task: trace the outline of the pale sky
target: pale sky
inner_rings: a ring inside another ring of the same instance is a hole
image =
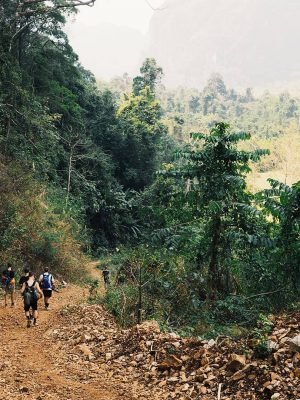
[[[83,7],[79,8],[80,12],[76,19],[77,22],[85,25],[94,26],[99,25],[104,23],[108,23],[120,26],[124,26],[136,29],[143,33],[147,32],[149,21],[154,11],[148,5],[146,0],[96,0],[95,4],[92,8],[88,7]],[[160,6],[164,0],[148,0],[149,2],[154,8]]]
[[[127,72],[132,75],[136,74],[143,59],[147,55],[143,53],[146,41],[146,34],[148,29],[149,23],[154,11],[148,5],[146,0],[96,0],[94,7],[79,7],[79,13],[73,20],[69,21],[66,28],[71,44],[78,55],[83,66],[92,71],[97,78],[102,78],[107,80]],[[165,0],[148,0],[153,7],[159,7]]]

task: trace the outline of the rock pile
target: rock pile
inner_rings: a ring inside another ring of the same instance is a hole
[[[113,318],[99,305],[83,305],[73,309],[67,309],[63,311],[60,328],[48,333],[58,341],[65,355],[74,361],[86,363],[86,371],[94,371],[92,377],[99,373],[106,374],[107,378],[124,381],[124,391],[134,389],[135,397],[141,399],[194,399],[209,400],[216,399],[229,400],[300,399],[300,314],[296,314],[279,317],[274,321],[274,329],[265,344],[264,359],[257,350],[259,343],[251,337],[236,341],[228,337],[220,337],[215,340],[185,339],[171,333],[162,333],[156,321],[147,321],[128,330],[118,330]]]

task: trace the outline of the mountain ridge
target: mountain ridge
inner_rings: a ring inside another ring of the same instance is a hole
[[[249,87],[278,86],[283,81],[286,86],[290,82],[300,82],[300,56],[297,52],[297,42],[300,32],[300,26],[298,22],[300,15],[300,4],[294,0],[279,0],[275,3],[269,0],[189,0],[188,7],[179,0],[166,0],[162,10],[155,13],[150,23],[148,38],[149,43],[146,53],[156,58],[164,69],[167,85],[203,86],[205,82],[213,72],[220,72],[231,86]]]

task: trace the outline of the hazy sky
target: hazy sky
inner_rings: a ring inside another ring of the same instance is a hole
[[[144,33],[146,33],[150,19],[154,11],[147,4],[147,0],[96,0],[94,7],[93,8],[85,7],[80,8],[80,13],[76,18],[77,23],[92,26],[100,25],[104,23],[108,23],[120,26],[124,26],[136,29]],[[162,4],[164,0],[148,0],[150,4],[156,7]],[[72,28],[72,29],[76,29],[76,21]]]
[[[121,75],[125,72],[136,74],[144,56],[143,52],[145,44],[145,35],[148,29],[149,23],[154,11],[149,6],[146,0],[96,0],[94,7],[81,7],[78,15],[67,24],[66,30],[69,36],[70,42],[77,54],[79,55],[81,63],[95,74],[97,78],[110,79],[117,75]],[[154,8],[160,6],[165,0],[148,0]]]

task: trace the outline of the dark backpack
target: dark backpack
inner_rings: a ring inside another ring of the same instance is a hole
[[[52,290],[52,275],[50,274],[43,274],[43,279],[41,283],[41,285],[42,289],[47,290]]]
[[[36,282],[35,280],[31,286],[28,285],[28,282],[25,282],[26,287],[24,293],[23,298],[24,296],[24,303],[26,306],[30,306],[32,302],[33,301],[37,301],[38,299],[38,294],[36,289],[35,288]]]
[[[7,287],[9,284],[11,280],[9,276],[8,277],[2,278],[2,283],[3,287]]]
[[[11,277],[9,273],[3,273],[2,278],[2,285],[3,287],[7,287],[11,281],[12,278]]]

